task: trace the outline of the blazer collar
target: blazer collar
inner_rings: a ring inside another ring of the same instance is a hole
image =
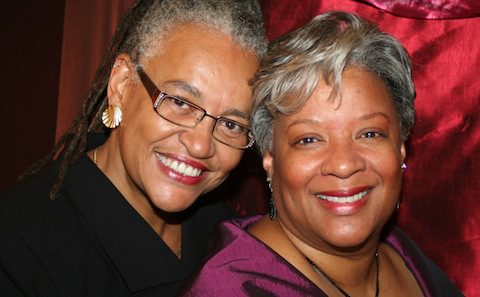
[[[197,242],[188,240],[189,236],[184,235],[191,233],[193,223],[191,218],[182,224],[182,238],[183,236],[182,260],[178,259],[175,255],[149,225],[125,199],[109,180],[85,154],[69,171],[65,183],[65,189],[67,194],[78,208],[95,238],[100,244],[124,280],[131,291],[135,291],[176,281],[186,279],[201,259],[202,249]]]

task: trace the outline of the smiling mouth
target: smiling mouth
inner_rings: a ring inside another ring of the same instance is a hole
[[[162,164],[179,174],[190,177],[197,177],[201,175],[202,171],[202,170],[199,169],[177,160],[171,159],[157,153],[158,160],[159,159],[162,163]]]
[[[337,196],[331,196],[319,194],[315,195],[320,199],[335,203],[352,203],[362,199],[364,197],[368,194],[368,190],[355,194],[351,196],[345,196],[341,197]]]

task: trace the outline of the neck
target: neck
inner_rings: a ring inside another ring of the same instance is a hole
[[[306,258],[307,262],[311,265],[314,271],[321,277],[325,279],[337,290],[345,297],[350,297],[350,294],[345,291],[337,282],[320,269],[316,263],[307,257]],[[376,270],[375,283],[375,297],[379,297],[379,255],[377,251],[375,254],[375,266]]]
[[[355,252],[351,251],[347,252],[336,249],[327,245],[322,248],[306,242],[293,234],[277,220],[278,228],[284,233],[286,237],[298,254],[303,260],[302,266],[306,276],[322,288],[329,288],[328,292],[335,296],[344,296],[335,286],[339,287],[353,296],[376,296],[377,268],[376,255],[378,243],[374,244],[370,247],[364,247]],[[309,263],[307,259],[311,260],[314,266]],[[315,266],[322,272],[316,271]],[[336,283],[333,286],[332,282]]]

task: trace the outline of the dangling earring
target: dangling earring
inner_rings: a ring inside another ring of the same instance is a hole
[[[266,180],[271,193],[273,193],[273,190],[271,182],[271,178],[268,176]]]
[[[277,215],[274,198],[273,197],[273,188],[271,183],[271,179],[268,175],[267,180],[268,186],[270,190],[272,195],[270,196],[269,203],[269,218],[274,221]]]
[[[119,126],[122,120],[122,112],[120,107],[116,105],[108,105],[108,106],[102,114],[102,121],[105,126],[111,129],[115,128]]]
[[[400,197],[397,201],[396,208],[397,212],[399,210],[401,202],[402,199]],[[401,169],[405,171],[407,168],[407,167],[406,163],[402,163],[401,168]]]

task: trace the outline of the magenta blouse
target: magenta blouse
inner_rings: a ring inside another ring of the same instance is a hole
[[[228,221],[219,225],[213,235],[212,249],[200,270],[186,283],[179,296],[211,297],[270,296],[327,296],[324,292],[300,272],[267,246],[249,234],[246,230],[250,225],[260,220],[260,215]],[[385,242],[398,252],[414,275],[425,296],[446,296],[451,297],[463,295],[450,281],[438,267],[426,257],[413,242],[399,228],[394,227],[385,238]]]

